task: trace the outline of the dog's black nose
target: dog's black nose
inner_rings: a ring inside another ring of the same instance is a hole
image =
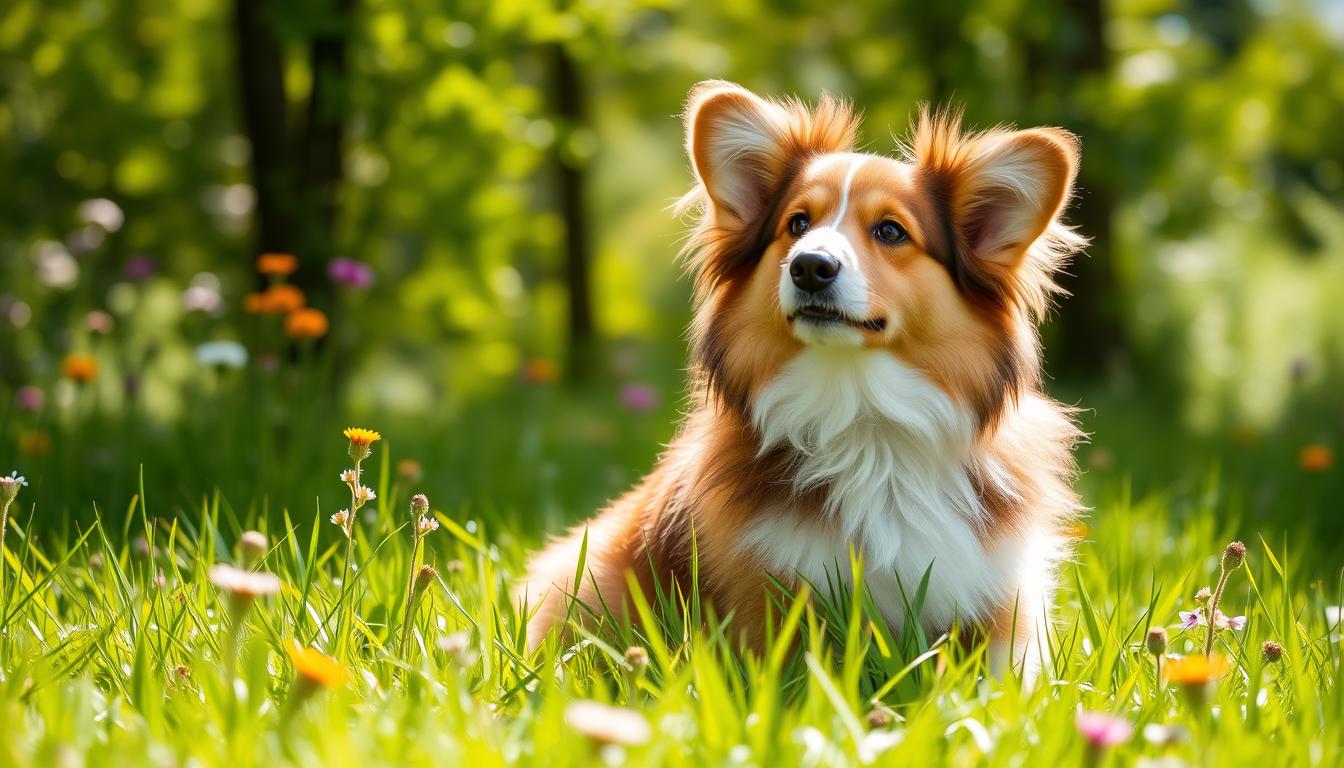
[[[789,267],[789,272],[795,286],[804,291],[815,292],[822,290],[834,282],[841,268],[840,262],[827,254],[816,252],[805,252],[793,257]]]

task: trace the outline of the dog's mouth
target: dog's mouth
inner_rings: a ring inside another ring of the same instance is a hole
[[[799,319],[818,324],[843,323],[856,328],[876,332],[884,330],[887,322],[886,318],[882,317],[867,319],[856,319],[848,316],[836,308],[822,305],[808,305],[798,309],[794,314],[788,317],[789,323]]]

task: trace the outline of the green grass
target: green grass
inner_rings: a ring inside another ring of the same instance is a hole
[[[356,527],[355,571],[340,583],[345,541],[325,518],[349,501],[335,476],[345,466],[339,425],[313,416],[301,460],[290,457],[293,491],[273,468],[264,482],[247,476],[246,451],[220,454],[207,470],[169,478],[151,462],[137,473],[130,454],[117,457],[115,492],[79,482],[64,490],[32,472],[12,511],[6,546],[0,697],[0,764],[7,765],[589,765],[599,761],[678,765],[840,765],[869,762],[903,765],[1073,765],[1090,758],[1074,724],[1079,709],[1115,713],[1139,728],[1130,742],[1101,757],[1120,765],[1166,756],[1199,765],[1336,765],[1344,762],[1344,691],[1337,687],[1342,649],[1326,624],[1326,607],[1341,604],[1340,554],[1326,510],[1336,474],[1309,475],[1293,467],[1294,440],[1280,435],[1256,450],[1285,460],[1222,458],[1152,437],[1133,412],[1093,420],[1094,442],[1114,454],[1112,470],[1091,472],[1082,482],[1093,509],[1075,559],[1061,571],[1053,666],[1035,688],[986,675],[984,649],[966,626],[947,638],[888,632],[863,593],[778,600],[782,629],[759,658],[734,647],[729,622],[692,594],[653,596],[638,627],[605,624],[566,646],[553,636],[539,653],[526,652],[508,589],[528,551],[564,519],[576,519],[647,463],[675,405],[624,424],[597,400],[543,394],[463,414],[442,452],[419,425],[389,426],[365,468],[379,496]],[[1143,638],[1152,625],[1171,629],[1171,656],[1198,654],[1203,636],[1174,627],[1198,588],[1217,579],[1219,553],[1235,537],[1248,544],[1247,566],[1231,574],[1223,610],[1249,618],[1244,631],[1220,633],[1216,651],[1234,664],[1206,705],[1196,706],[1174,685],[1157,685]],[[408,651],[400,652],[407,578],[413,564],[406,485],[395,478],[395,446],[405,444],[432,466],[456,470],[427,483],[441,529],[429,535],[420,561],[436,565],[439,576],[415,611]],[[228,665],[227,603],[207,577],[211,565],[238,562],[237,536],[249,527],[265,531],[271,544],[259,567],[280,576],[282,591],[257,601],[243,623],[239,660]],[[344,684],[295,703],[293,664],[284,648],[293,640],[335,653],[348,674]],[[634,726],[606,714],[601,723],[632,737],[641,719],[653,734],[645,743],[605,746],[584,732],[577,700],[594,700],[638,712]],[[1169,748],[1149,743],[1140,732],[1146,724],[1179,725],[1189,736]],[[1154,449],[1167,456],[1171,475],[1134,482],[1126,465],[1153,461]],[[306,494],[310,501],[280,504],[266,494],[230,501],[232,489],[259,485],[283,499]],[[616,420],[618,428],[585,445],[584,420]],[[1281,663],[1264,663],[1260,644],[1272,638],[1286,649]],[[648,655],[648,668],[632,669],[625,652],[636,645]],[[872,728],[875,697],[892,724]],[[447,636],[466,648],[442,649]]]

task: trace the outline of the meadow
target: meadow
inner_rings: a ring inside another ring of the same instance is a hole
[[[1292,430],[1162,446],[1165,465],[1149,455],[1163,415],[1101,392],[1079,396],[1093,441],[1079,450],[1089,511],[1078,527],[1076,557],[1061,570],[1051,664],[1036,686],[987,673],[984,647],[967,626],[940,637],[887,631],[862,589],[832,599],[825,588],[778,601],[781,631],[763,655],[744,653],[734,643],[730,617],[715,616],[693,591],[638,604],[639,625],[612,623],[528,653],[509,589],[529,549],[618,489],[648,464],[676,418],[677,384],[568,387],[536,360],[495,399],[450,418],[359,423],[382,432],[366,449],[351,443],[320,400],[280,430],[241,398],[295,384],[311,362],[286,364],[276,377],[238,371],[234,397],[179,424],[196,436],[142,434],[132,418],[106,416],[98,425],[54,426],[57,444],[115,453],[108,467],[81,478],[60,473],[58,456],[33,457],[25,484],[4,485],[8,521],[5,548],[1,754],[5,765],[768,765],[955,764],[1331,765],[1344,759],[1344,692],[1336,685],[1344,658],[1337,628],[1342,585],[1335,522],[1317,514],[1337,492],[1325,449]],[[1244,564],[1227,568],[1210,658],[1204,662],[1209,606],[1198,590],[1217,587],[1227,544],[1245,542]],[[334,519],[355,493],[347,480],[372,491],[355,516]],[[148,460],[135,468],[123,442],[138,445]],[[359,478],[339,477],[365,449]],[[278,468],[253,479],[258,454]]]

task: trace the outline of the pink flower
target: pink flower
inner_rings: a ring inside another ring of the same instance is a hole
[[[1123,744],[1133,736],[1134,726],[1125,719],[1101,712],[1081,710],[1076,715],[1076,727],[1091,748],[1098,749],[1107,748]]]
[[[15,398],[16,404],[19,409],[23,411],[33,412],[40,411],[44,405],[45,397],[42,390],[34,386],[22,386],[16,391]]]
[[[1181,627],[1184,629],[1191,629],[1206,624],[1203,614],[1200,611],[1181,611],[1179,614],[1181,621]]]
[[[649,385],[636,383],[627,385],[621,389],[620,397],[621,405],[628,410],[635,412],[649,412],[658,405],[658,394],[656,389]]]
[[[329,262],[327,272],[330,279],[334,282],[356,288],[366,288],[374,282],[374,272],[368,265],[350,258],[340,257]]]
[[[1241,631],[1245,626],[1246,620],[1245,616],[1228,617],[1218,610],[1215,614],[1214,624],[1216,629],[1221,630],[1230,629],[1234,631]]]

